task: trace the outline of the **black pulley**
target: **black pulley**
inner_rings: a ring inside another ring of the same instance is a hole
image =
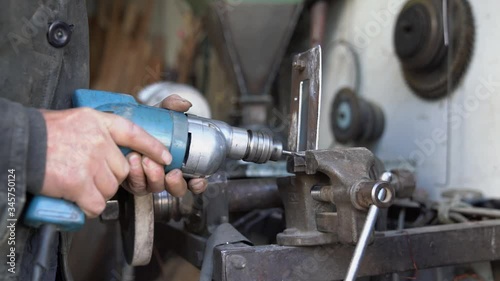
[[[364,142],[368,142],[376,140],[381,136],[384,130],[384,114],[380,107],[358,96],[349,88],[343,88],[337,93],[333,103],[333,107],[331,113],[331,123],[335,138],[338,142],[343,143],[356,142],[354,143]]]
[[[424,98],[433,99],[442,97],[455,88],[460,81],[468,66],[472,53],[474,37],[474,23],[470,6],[467,0],[450,0],[443,6],[443,0],[410,0],[405,4],[398,17],[394,33],[394,44],[396,53],[400,61],[402,70],[407,84],[414,90],[416,94]],[[444,14],[443,7],[447,9]]]

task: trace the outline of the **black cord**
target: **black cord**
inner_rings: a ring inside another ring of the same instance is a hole
[[[38,281],[42,280],[43,273],[49,268],[49,263],[50,263],[49,259],[51,250],[53,246],[53,243],[58,232],[56,226],[51,224],[46,224],[41,226],[39,230],[41,239],[34,262],[34,266],[32,274],[32,281]]]
[[[71,246],[72,237],[72,233],[66,232],[62,232],[61,235],[60,243],[62,243],[60,247],[59,263],[61,266],[61,270],[58,272],[60,272],[62,276],[61,280],[70,281],[74,281],[68,262],[69,250],[70,244]]]

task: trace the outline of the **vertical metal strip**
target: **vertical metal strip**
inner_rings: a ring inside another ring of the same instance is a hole
[[[318,45],[303,53],[297,54],[294,58],[292,68],[292,84],[291,89],[292,95],[291,100],[290,111],[291,115],[290,120],[290,128],[288,142],[288,151],[297,152],[307,150],[314,150],[318,148],[318,135],[320,115],[321,89],[322,61],[321,63],[321,47]],[[302,102],[304,100],[300,93],[308,95],[307,102]],[[300,135],[305,135],[306,143],[301,143]],[[308,118],[301,118],[305,109]],[[301,87],[306,84],[308,87],[307,92]],[[306,83],[303,81],[309,81]]]

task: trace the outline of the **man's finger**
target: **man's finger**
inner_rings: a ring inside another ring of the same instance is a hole
[[[147,156],[156,162],[168,165],[172,162],[172,156],[164,145],[137,125],[130,121],[122,117],[115,115],[106,113],[102,113],[105,124],[109,132],[115,143],[121,146],[129,148],[142,154]]]
[[[87,189],[84,196],[79,196],[75,201],[75,202],[89,218],[94,218],[101,214],[105,208],[106,202],[104,198],[95,185],[92,184],[87,187],[83,187]]]
[[[97,189],[106,200],[110,199],[115,195],[120,183],[119,181],[111,170],[109,165],[104,164],[99,168],[99,172],[94,176],[94,182]]]
[[[130,192],[138,196],[145,195],[148,193],[146,189],[147,185],[146,184],[146,176],[145,176],[142,164],[142,156],[135,152],[131,152],[126,157],[128,161],[130,166],[130,170],[129,175],[127,179],[124,183],[124,187]]]
[[[129,163],[123,155],[118,146],[114,145],[112,141],[109,141],[105,160],[108,166],[112,173],[116,178],[118,184],[121,184],[127,177],[129,173],[130,169]]]
[[[187,184],[183,177],[182,173],[179,169],[175,169],[166,174],[165,177],[165,182],[166,188],[169,193],[175,197],[180,197],[184,195],[187,191]]]
[[[182,112],[186,112],[193,105],[187,100],[182,98],[176,94],[173,94],[164,99],[161,103],[161,107],[164,108],[176,111]]]
[[[164,179],[164,170],[163,166],[153,161],[147,157],[143,155],[142,163],[144,171],[147,181],[147,190],[150,192],[160,192],[165,190]]]
[[[191,179],[188,183],[188,187],[193,193],[198,194],[199,194],[205,191],[207,187],[208,183],[206,179],[200,178],[196,178],[198,179]]]

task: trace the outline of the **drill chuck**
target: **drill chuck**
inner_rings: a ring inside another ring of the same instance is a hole
[[[226,157],[232,159],[241,160],[258,163],[264,163],[270,160],[276,161],[281,157],[282,151],[282,145],[280,141],[274,139],[268,134],[262,131],[258,132],[231,126],[224,122],[190,115],[188,117],[188,137],[189,143],[185,162],[182,169],[185,174],[195,177],[210,175],[214,173],[222,164]]]
[[[279,160],[282,154],[282,143],[263,131],[256,132],[249,130],[248,133],[248,141],[247,152],[243,159],[245,161],[257,163],[264,163],[270,160],[275,161]]]

